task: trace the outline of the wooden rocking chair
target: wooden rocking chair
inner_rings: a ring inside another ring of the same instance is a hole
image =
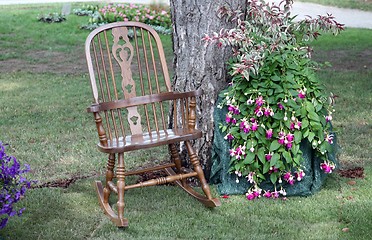
[[[184,93],[172,92],[168,71],[161,41],[157,33],[150,27],[144,24],[136,22],[118,22],[102,26],[96,29],[87,37],[85,48],[94,102],[87,110],[93,114],[99,137],[98,150],[108,154],[106,180],[104,187],[100,181],[94,182],[98,194],[99,202],[103,210],[118,227],[128,227],[128,221],[124,216],[124,190],[140,187],[151,186],[173,182],[208,207],[215,207],[221,204],[219,200],[212,197],[198,158],[190,142],[190,141],[202,137],[201,131],[196,129],[196,98],[202,94],[201,89]],[[155,147],[168,144],[170,152],[172,163],[164,164],[142,170],[132,171],[125,171],[124,152]],[[155,171],[165,169],[167,176],[149,180],[127,186],[125,180],[126,176],[137,175],[146,172]],[[181,160],[176,145],[180,143],[185,144],[193,170],[187,170],[181,166]],[[200,181],[201,187],[205,195],[199,193],[189,186],[186,179],[194,176]],[[109,201],[111,193],[117,194],[117,212],[113,209]],[[169,111],[173,111],[174,119],[168,123],[167,118]]]

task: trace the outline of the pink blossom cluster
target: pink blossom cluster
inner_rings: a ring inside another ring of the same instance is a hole
[[[239,160],[239,159],[243,159],[241,158],[245,157],[246,153],[245,152],[246,146],[242,146],[240,145],[235,149],[230,149],[230,156],[233,157],[234,157]]]
[[[298,92],[298,96],[300,99],[304,99],[306,96],[306,91],[301,89],[299,89]]]
[[[320,164],[320,168],[326,173],[332,173],[332,172],[335,168],[335,164],[331,162],[326,161]]]
[[[261,195],[262,189],[261,189],[257,186],[256,185],[254,189],[250,189],[246,194],[247,201],[248,200],[253,200],[257,198],[261,197]]]
[[[256,120],[257,119],[252,118],[250,119],[250,123],[247,119],[243,118],[239,126],[241,130],[245,133],[247,133],[251,131],[257,131],[258,129],[258,124]]]
[[[280,197],[280,195],[285,196],[286,196],[286,192],[283,188],[279,191],[275,190],[273,191],[269,191],[271,190],[265,191],[266,192],[262,195],[266,198],[271,198],[275,199]]]
[[[287,149],[291,149],[292,148],[292,144],[294,140],[294,135],[290,133],[286,134],[282,131],[280,132],[279,133],[279,138],[278,140],[279,144],[284,145],[285,145]]]
[[[302,170],[298,170],[300,171],[295,172],[294,176],[291,172],[286,172],[283,176],[284,181],[285,181],[291,185],[293,185],[295,182],[295,180],[300,181],[304,178],[305,174],[306,173]]]
[[[171,23],[170,16],[168,12],[164,10],[159,11],[152,10],[144,5],[139,5],[131,3],[129,4],[111,4],[111,3],[103,7],[98,10],[102,16],[104,22],[125,21],[137,21],[142,22],[153,25],[158,25],[169,28]]]
[[[293,118],[290,125],[290,130],[292,130],[292,131],[296,129],[296,130],[300,130],[301,128],[302,122],[298,120],[299,119],[293,117]]]

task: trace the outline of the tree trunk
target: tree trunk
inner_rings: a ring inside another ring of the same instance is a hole
[[[202,39],[205,34],[211,35],[214,32],[218,32],[223,28],[227,28],[232,27],[226,21],[218,18],[217,14],[217,10],[224,5],[228,5],[233,9],[246,9],[246,1],[236,0],[202,0],[198,1],[194,0],[170,0],[171,11],[173,24],[173,41],[174,57],[173,66],[174,70],[173,87],[174,91],[186,91],[195,90],[200,88],[204,90],[204,94],[198,103],[197,108],[197,116],[198,118],[197,127],[203,131],[203,138],[193,143],[198,155],[201,159],[201,163],[208,179],[209,177],[212,141],[214,129],[213,112],[219,92],[226,87],[228,81],[227,76],[226,62],[231,55],[231,50],[227,48],[223,49],[219,48],[215,45],[206,46]]]

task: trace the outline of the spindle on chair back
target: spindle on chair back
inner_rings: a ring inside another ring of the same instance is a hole
[[[95,181],[100,204],[105,212],[117,226],[124,227],[128,225],[128,221],[124,216],[124,191],[131,188],[149,186],[171,182],[175,182],[182,188],[207,206],[212,207],[220,205],[219,200],[212,198],[197,156],[189,141],[202,137],[201,131],[195,129],[196,116],[195,112],[196,98],[202,94],[201,90],[182,93],[172,91],[165,56],[159,36],[152,28],[144,24],[136,22],[119,22],[102,26],[93,31],[87,38],[85,48],[93,96],[93,103],[87,110],[93,114],[99,138],[98,149],[103,152],[108,153],[108,160],[105,187],[101,182]],[[139,171],[126,171],[124,163],[124,152],[146,148],[154,147],[162,145],[169,145],[172,163],[154,167]],[[125,176],[163,169],[170,176],[151,180],[131,185],[125,185]],[[193,168],[192,172],[185,170],[181,165],[181,160],[176,147],[174,143],[185,142]],[[199,179],[205,196],[195,192],[184,180],[189,177],[195,177]],[[117,215],[113,210],[108,200],[112,192],[118,194],[117,209]],[[174,113],[173,126],[170,126],[167,120],[170,107]]]

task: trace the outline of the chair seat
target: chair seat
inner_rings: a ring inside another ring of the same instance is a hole
[[[129,135],[125,137],[125,143],[122,136],[117,139],[109,140],[107,146],[104,146],[99,143],[97,145],[98,149],[102,152],[109,153],[113,153],[126,152],[141,149],[159,146],[163,145],[167,145],[171,143],[190,140],[196,139],[202,137],[202,132],[197,129],[177,128],[179,129],[169,129],[165,130],[153,131],[151,133],[147,132],[143,133],[144,134]]]

